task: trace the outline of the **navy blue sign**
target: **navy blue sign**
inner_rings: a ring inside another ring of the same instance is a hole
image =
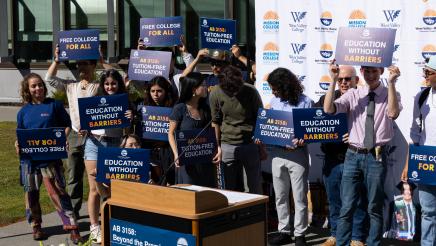
[[[144,106],[141,110],[142,114],[142,127],[143,133],[142,138],[147,139],[163,141],[168,141],[169,121],[169,116],[171,113],[172,109],[167,107]]]
[[[337,64],[344,64],[360,66],[389,67],[392,63],[392,58],[394,51],[396,29],[380,28],[367,28],[345,27],[340,27],[336,47],[336,57],[335,57]]]
[[[59,42],[58,40],[59,48],[59,61],[72,60],[96,60],[100,58],[99,49],[99,30],[87,29],[85,30],[79,30],[63,31],[59,32]]]
[[[421,184],[436,185],[436,174],[435,170],[436,160],[436,146],[423,146],[409,145],[408,178],[413,182]]]
[[[216,139],[214,130],[211,128],[205,130],[199,135],[198,135],[202,129],[194,130],[177,131],[176,134],[177,147],[179,156],[179,161],[180,165],[188,165],[194,163],[211,163],[216,150]]]
[[[43,129],[16,129],[18,143],[20,148],[20,158],[28,160],[56,160],[60,159],[67,158],[66,139],[65,132],[65,128],[47,128]]]
[[[346,114],[340,113],[342,114],[333,115],[325,114],[322,108],[297,108],[293,110],[293,116],[295,136],[296,138],[303,139],[306,143],[317,142],[342,142],[342,136],[348,132],[348,127],[347,123]]]
[[[131,53],[129,63],[128,75],[130,80],[148,81],[157,76],[162,76],[168,79],[169,75],[171,60],[171,52],[158,51],[144,50],[131,50]]]
[[[110,244],[117,246],[124,246],[128,245],[135,246],[196,246],[196,238],[191,234],[186,234],[143,225],[133,223],[116,219],[111,218],[109,223],[110,225]]]
[[[182,24],[183,20],[181,16],[177,16],[173,17],[149,18],[140,18],[140,36],[143,40],[145,46],[156,47],[164,47],[176,45],[180,45],[180,38],[183,33],[183,28]]]
[[[282,146],[293,146],[292,140],[294,137],[294,128],[292,118],[292,112],[288,112],[282,111],[259,108],[258,113],[254,135],[254,138],[259,140],[266,144]]]
[[[83,98],[79,98],[78,100],[80,119],[81,128],[85,130],[105,129],[110,128],[122,128],[130,126],[130,121],[126,118],[125,113],[128,109],[128,94],[116,94],[118,95],[99,96]]]
[[[229,50],[233,44],[236,44],[236,21],[232,20],[218,19],[204,18],[203,16],[200,20],[200,28],[201,42],[202,48]]]
[[[149,175],[150,165],[149,160],[150,150],[146,149],[122,148],[100,147],[98,148],[97,165],[97,175],[96,179],[98,182],[109,183],[111,179],[129,180],[138,182],[147,183],[149,179]]]

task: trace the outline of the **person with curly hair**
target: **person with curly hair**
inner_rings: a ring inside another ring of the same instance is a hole
[[[278,226],[278,233],[272,235],[268,242],[272,245],[278,245],[289,244],[291,241],[290,213],[289,208],[290,207],[289,192],[291,187],[295,207],[294,226],[295,246],[301,246],[306,245],[305,234],[308,228],[308,202],[307,198],[308,186],[309,158],[307,148],[303,140],[294,138],[285,148],[276,146],[271,149],[273,185],[275,194],[275,200],[279,223]],[[270,105],[272,110],[292,112],[294,108],[311,108],[314,102],[303,93],[304,88],[296,75],[286,68],[278,68],[270,73],[267,80],[274,96],[271,100]]]
[[[36,240],[43,240],[48,236],[41,230],[42,217],[39,197],[40,186],[43,181],[50,198],[58,213],[62,221],[64,230],[70,231],[72,242],[76,244],[83,241],[79,233],[77,221],[73,211],[71,200],[65,189],[65,183],[64,170],[62,160],[28,160],[20,158],[20,179],[25,191],[26,213],[27,220],[31,224],[33,231],[33,238]],[[62,103],[51,98],[47,98],[47,88],[41,77],[37,74],[31,73],[26,75],[21,83],[21,88],[20,92],[24,105],[17,114],[17,129],[30,129],[60,127],[65,128],[66,133],[70,132],[71,123],[70,119]],[[15,144],[17,155],[21,150],[17,140]]]
[[[243,81],[241,71],[233,66],[229,65],[222,68],[218,76],[219,80],[219,84],[211,91],[210,98],[210,104],[212,116],[212,121],[215,128],[217,140],[221,145],[215,158],[221,160],[224,167],[224,173],[225,189],[239,191],[244,191],[244,186],[243,167],[246,173],[249,192],[258,194],[262,194],[261,183],[261,171],[259,149],[257,145],[253,142],[253,134],[259,108],[263,107],[261,98],[255,87]]]

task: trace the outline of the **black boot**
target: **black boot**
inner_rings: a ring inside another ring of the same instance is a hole
[[[268,243],[271,245],[281,245],[290,244],[292,240],[291,236],[289,233],[285,233],[279,232],[274,234],[273,234],[269,236]]]
[[[306,239],[305,241],[305,237],[304,235],[302,236],[295,237],[295,246],[307,246]]]

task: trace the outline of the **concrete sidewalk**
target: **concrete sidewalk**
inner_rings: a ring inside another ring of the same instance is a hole
[[[16,121],[17,113],[21,108],[22,107],[12,106],[0,106],[0,121]]]
[[[39,242],[33,240],[31,226],[25,221],[20,222],[3,227],[0,228],[0,245],[11,246],[38,246]],[[43,216],[42,228],[45,233],[49,236],[47,240],[41,241],[44,246],[48,245],[52,245],[57,246],[62,243],[66,245],[75,245],[69,240],[70,234],[65,232],[62,228],[62,224],[57,212],[54,212]],[[81,236],[88,240],[89,232],[89,227],[90,225],[87,210],[86,204],[83,204],[82,208],[80,212],[81,216],[81,219],[79,219],[79,224]]]

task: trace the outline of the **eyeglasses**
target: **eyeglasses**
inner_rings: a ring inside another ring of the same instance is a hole
[[[427,78],[428,77],[436,74],[436,72],[431,71],[425,68],[423,68],[423,73],[425,78]]]
[[[341,83],[346,82],[350,82],[352,79],[352,77],[346,77],[342,78],[338,78],[338,82]]]

